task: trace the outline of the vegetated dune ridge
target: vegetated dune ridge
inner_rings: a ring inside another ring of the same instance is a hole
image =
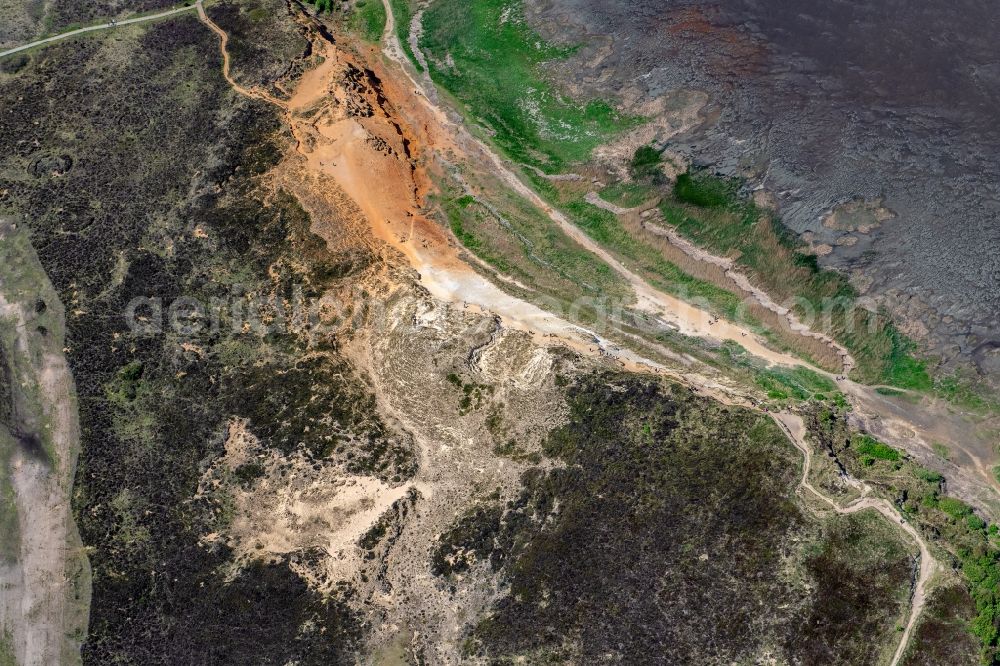
[[[395,294],[378,330],[363,332],[351,347],[354,359],[372,376],[381,405],[415,433],[423,462],[449,448],[440,443],[441,423],[414,421],[414,394],[391,384],[412,373],[390,373],[400,351],[393,337],[409,317],[414,325],[433,323],[439,334],[448,330],[449,304],[494,315],[494,327],[469,355],[467,366],[474,372],[483,372],[485,358],[497,363],[495,352],[506,344],[524,352],[536,347],[527,336],[543,333],[545,343],[592,351],[593,335],[582,336],[579,327],[505,294],[462,261],[451,238],[424,213],[425,197],[432,187],[423,167],[434,160],[431,149],[465,157],[470,149],[489,159],[510,185],[539,204],[569,235],[620,271],[636,289],[641,307],[680,322],[688,334],[709,334],[746,344],[747,331],[730,324],[703,330],[698,325],[713,318],[691,306],[656,292],[537,198],[483,144],[458,131],[450,121],[442,128],[443,111],[423,103],[426,97],[403,88],[375,59],[365,60],[324,41],[321,64],[304,75],[288,101],[233,85],[238,91],[281,106],[295,138],[295,154],[274,172],[275,183],[292,191],[314,214],[324,199],[345,194],[370,226],[374,236],[407,259],[430,298],[416,299],[393,291],[391,283],[371,286]],[[899,661],[922,606],[926,585],[934,565],[920,536],[906,525],[924,555],[913,608],[892,662]],[[695,376],[683,375],[679,378],[725,401],[751,405],[752,400]],[[625,368],[659,373],[666,368],[627,351],[608,352]],[[792,365],[800,361],[755,343],[749,349],[770,362]],[[894,516],[891,508],[869,499],[841,509],[825,498],[838,512],[849,513],[869,507]],[[453,485],[438,487],[426,477],[412,488],[425,494],[456,491]],[[534,352],[518,374],[546,372]],[[320,220],[316,231],[333,243],[344,230],[324,229]],[[462,625],[456,620],[438,625],[458,633]],[[428,465],[423,474],[441,474],[436,465]],[[796,447],[803,443],[785,428]],[[225,34],[213,25],[224,42]]]
[[[776,303],[765,291],[753,285],[750,279],[735,268],[735,262],[731,259],[714,255],[690,242],[668,226],[661,226],[654,221],[642,223],[643,228],[658,236],[666,238],[669,243],[688,256],[696,261],[716,266],[723,270],[725,277],[732,281],[739,290],[749,295],[758,304],[767,310],[784,318],[784,324],[793,332],[822,342],[839,358],[845,375],[849,375],[857,362],[845,347],[826,334],[812,330],[798,319],[793,311]],[[591,204],[620,216],[640,214],[656,211],[654,206],[639,206],[631,208],[623,208],[615,204],[603,200],[597,192],[591,190],[584,199]]]

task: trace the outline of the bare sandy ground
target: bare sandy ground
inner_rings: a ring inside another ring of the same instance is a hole
[[[16,443],[6,473],[14,490],[14,501],[18,522],[18,554],[16,562],[0,566],[0,624],[12,630],[15,655],[21,666],[79,663],[79,644],[86,626],[86,603],[69,600],[73,590],[70,577],[87,568],[71,513],[70,492],[79,443],[79,430],[74,383],[62,349],[61,331],[52,330],[44,336],[37,330],[36,299],[45,298],[48,317],[62,318],[61,308],[47,280],[25,289],[23,274],[16,279],[0,274],[0,317],[14,332],[12,348],[5,351],[13,357],[11,377],[28,397],[19,402],[18,426],[35,431],[47,455],[41,456]],[[18,256],[12,268],[44,275],[40,265],[24,266],[24,262],[38,260],[33,256]],[[16,233],[10,225],[0,228],[0,236]]]
[[[234,551],[234,570],[252,559],[271,559],[316,548],[327,554],[318,568],[293,563],[293,568],[316,589],[330,593],[338,581],[351,579],[361,565],[357,542],[392,504],[414,489],[429,498],[434,491],[425,484],[413,483],[391,486],[374,477],[345,475],[333,467],[316,467],[313,460],[300,452],[288,457],[262,447],[243,419],[234,419],[228,424],[224,455],[203,473],[195,499],[209,497],[221,487],[231,505],[233,517],[224,534],[206,534],[202,542],[208,544],[223,541]],[[249,461],[260,465],[264,473],[249,485],[231,483],[231,472]]]
[[[505,329],[540,335],[539,346],[561,344],[585,353],[611,355],[628,369],[655,373],[663,366],[527,302],[508,295],[463,262],[451,237],[423,213],[425,196],[432,186],[419,164],[422,151],[452,150],[471,160],[487,164],[514,191],[536,205],[570,238],[614,268],[633,287],[639,309],[671,324],[687,335],[737,342],[754,355],[772,364],[805,365],[797,358],[772,349],[746,329],[651,287],[531,190],[497,154],[448,117],[416,80],[405,81],[379,63],[363,62],[327,43],[322,64],[306,74],[288,103],[241,85],[230,76],[226,33],[211,22],[198,1],[198,16],[220,37],[224,76],[238,93],[275,104],[284,111],[308,169],[332,179],[362,210],[375,237],[407,258],[433,299],[501,317]],[[70,557],[66,542],[70,533],[69,488],[79,434],[72,380],[63,355],[49,350],[37,356],[36,375],[45,402],[42,407],[54,456],[52,466],[16,451],[10,468],[21,531],[19,566],[0,569],[1,621],[13,627],[19,664],[64,663],[67,619],[66,574]],[[345,551],[408,487],[391,488],[375,479],[356,477],[331,488],[327,480],[305,478],[306,484],[295,494],[274,497],[276,504],[249,504],[236,523],[247,535],[247,545],[265,541],[264,551],[277,554],[302,546],[296,522],[321,522],[333,512],[342,519],[323,535],[327,549]],[[808,483],[811,456],[801,420],[788,413],[775,417],[806,458],[801,485],[842,514],[873,508],[894,522],[900,519],[890,503],[866,495],[842,508]],[[924,541],[912,526],[900,520],[900,527],[915,540],[921,551],[920,574],[914,592],[910,617],[892,662],[898,663],[925,602],[926,586],[936,567]],[[869,390],[850,383],[848,393],[873,410],[890,411],[895,429],[933,429],[933,423],[912,424],[900,407],[889,408]],[[382,95],[367,95],[374,113],[366,117],[343,112],[358,94],[343,87],[344,74],[357,72]],[[27,338],[28,307],[5,300],[0,284],[0,314],[19,321],[19,344],[24,352],[38,343]],[[395,36],[391,8],[386,0],[385,54],[405,68],[404,57]],[[978,470],[985,472],[989,465],[971,453]],[[746,285],[765,306],[768,296]],[[686,374],[685,381],[699,383],[699,377]],[[537,365],[534,360],[524,366],[529,374]],[[273,515],[283,516],[262,529]]]

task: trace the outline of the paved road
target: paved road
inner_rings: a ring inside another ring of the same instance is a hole
[[[82,28],[35,41],[31,43],[0,52],[0,58],[18,53],[33,48],[94,31],[103,30],[126,25],[150,21],[170,16],[195,9],[200,3],[169,10],[160,13],[112,22],[103,23]]]

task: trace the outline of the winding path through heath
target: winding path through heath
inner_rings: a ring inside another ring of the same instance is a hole
[[[888,500],[870,496],[871,488],[859,480],[849,478],[848,482],[861,490],[862,496],[845,505],[841,506],[813,486],[809,480],[812,458],[812,450],[805,438],[806,428],[800,416],[785,412],[772,414],[772,417],[789,439],[804,455],[802,478],[799,483],[799,488],[807,490],[828,505],[838,514],[850,514],[869,509],[877,511],[911,537],[917,545],[920,553],[919,574],[913,590],[909,618],[889,666],[897,666],[905,651],[917,622],[925,606],[927,597],[927,586],[937,568],[937,563],[931,554],[927,543],[915,528],[905,520]]]
[[[194,5],[197,9],[199,19],[220,38],[220,51],[223,59],[222,74],[231,87],[240,94],[247,97],[261,100],[273,104],[287,112],[287,107],[285,103],[270,95],[265,92],[255,89],[246,88],[237,83],[231,74],[231,60],[228,50],[228,34],[210,19],[205,11],[202,0],[198,0]]]

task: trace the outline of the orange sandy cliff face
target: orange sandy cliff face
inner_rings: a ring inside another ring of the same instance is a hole
[[[452,242],[441,227],[422,213],[425,198],[433,187],[426,170],[425,147],[433,142],[451,144],[446,136],[426,136],[434,124],[421,117],[427,113],[419,104],[411,104],[412,92],[402,88],[379,62],[368,62],[331,44],[324,44],[322,54],[325,58],[322,64],[305,74],[287,105],[288,118],[298,142],[297,150],[306,159],[306,171],[328,175],[356,203],[367,219],[375,236],[403,253],[417,271],[429,265],[469,270],[458,258]],[[399,108],[389,99],[402,101]]]

